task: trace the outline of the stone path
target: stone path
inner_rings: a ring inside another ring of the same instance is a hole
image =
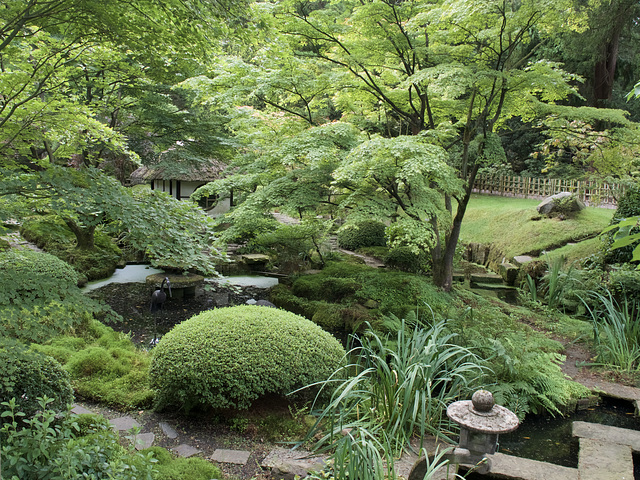
[[[584,422],[574,422],[572,427],[574,436],[578,437],[580,442],[579,464],[580,480],[634,480],[634,471],[632,454],[640,452],[640,432],[636,431],[603,425],[592,424]]]
[[[26,249],[30,249],[39,252],[43,251],[36,245],[27,241],[17,232],[11,232],[0,237],[9,242],[11,247],[23,250]]]
[[[580,447],[577,469],[498,453],[489,456],[492,474],[497,478],[509,478],[523,480],[633,480],[633,454],[640,452],[640,432],[631,430],[576,421],[573,425],[573,436],[578,438]],[[176,446],[169,448],[173,453],[184,458],[205,453],[198,446],[190,443],[194,438],[184,431],[180,432],[166,421],[157,421],[157,429],[146,425],[157,433],[131,430],[140,428],[140,423],[130,416],[123,416],[109,420],[114,429],[130,440],[138,450],[153,446],[158,434],[174,441]],[[292,480],[305,477],[309,471],[320,471],[326,465],[327,457],[314,455],[309,452],[278,447],[272,450],[259,464],[262,469],[278,480]],[[640,389],[632,388],[593,379],[581,382],[596,391],[619,398],[640,402]],[[252,451],[218,448],[207,459],[222,464],[246,465],[252,455]],[[418,460],[415,454],[406,454],[395,463],[397,475],[405,479],[410,478],[411,470]],[[451,466],[441,469],[433,476],[433,480],[447,480],[455,478],[455,469]],[[71,409],[74,414],[94,413],[83,406],[76,405]],[[436,442],[434,438],[424,446],[430,453],[436,450]]]

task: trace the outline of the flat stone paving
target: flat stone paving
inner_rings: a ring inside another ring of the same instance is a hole
[[[197,454],[201,453],[201,450],[189,445],[185,444],[181,444],[176,447],[169,449],[173,452],[179,455],[179,456],[187,458]]]
[[[140,427],[140,424],[133,418],[129,416],[123,416],[125,417],[120,417],[113,419],[109,421],[113,427],[117,431],[126,431],[131,429],[135,427]]]
[[[640,389],[633,387],[612,383],[601,380],[596,380],[589,378],[579,378],[574,379],[594,392],[600,392],[606,396],[630,401],[635,403],[636,414],[640,414]]]
[[[211,456],[210,459],[221,463],[228,463],[242,465],[246,464],[252,452],[241,450],[216,449]]]
[[[578,421],[574,421],[572,425],[572,435],[584,439],[591,439],[606,443],[622,446],[628,446],[635,452],[640,452],[640,431],[625,429],[617,427],[596,424]]]
[[[150,432],[148,433],[141,433],[137,435],[131,436],[126,436],[126,438],[130,440],[133,444],[136,450],[142,450],[152,447],[155,440],[155,435]]]
[[[171,439],[174,439],[178,437],[178,435],[177,431],[173,428],[166,422],[159,422],[159,425],[161,429],[166,436]]]
[[[580,480],[633,480],[634,476],[634,471],[631,447],[627,446],[588,438],[580,438],[580,445],[579,462]]]
[[[270,470],[274,478],[299,476],[303,478],[311,471],[320,471],[326,464],[326,457],[322,456],[313,456],[310,452],[302,450],[294,450],[278,447],[269,453],[264,459],[261,464],[262,467]]]
[[[75,403],[71,409],[71,413],[78,415],[83,414],[93,414],[94,412],[86,408],[76,404]]]
[[[539,461],[507,455],[505,454],[497,453],[489,456],[491,463],[491,474],[499,478],[508,478],[520,480],[584,480],[579,476],[578,469],[566,467]]]

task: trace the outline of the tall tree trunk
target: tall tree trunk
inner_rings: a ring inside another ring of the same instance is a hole
[[[603,58],[595,65],[594,86],[594,97],[597,105],[598,100],[607,100],[611,98],[617,61],[619,46],[620,31],[618,30],[613,34],[613,38],[604,46],[604,51]]]
[[[447,292],[451,290],[453,281],[453,268],[455,253],[459,238],[462,223],[472,192],[479,165],[475,164],[472,168],[469,177],[464,196],[459,201],[455,216],[450,230],[446,236],[444,243],[444,249],[440,244],[432,250],[432,276],[434,285],[442,289]]]
[[[64,219],[66,224],[74,234],[76,238],[77,243],[76,248],[80,249],[91,250],[95,249],[95,226],[86,226],[80,225],[71,219]]]

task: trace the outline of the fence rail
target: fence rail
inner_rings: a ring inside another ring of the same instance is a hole
[[[619,184],[590,180],[573,180],[511,176],[492,177],[487,175],[477,175],[472,192],[484,194],[526,198],[544,198],[562,192],[576,193],[581,200],[587,205],[614,208],[616,204],[616,199],[623,192],[623,187]]]

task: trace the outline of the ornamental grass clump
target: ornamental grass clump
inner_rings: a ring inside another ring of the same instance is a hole
[[[161,409],[172,406],[188,411],[195,407],[229,408],[248,409],[253,401],[267,394],[285,395],[305,385],[325,380],[338,368],[345,354],[341,344],[331,335],[307,319],[286,311],[257,306],[245,305],[205,311],[178,325],[165,335],[155,348],[150,371],[150,384],[156,391],[156,408]],[[306,396],[316,393],[305,391]]]
[[[481,382],[486,370],[481,359],[468,349],[455,344],[456,335],[446,332],[444,321],[429,327],[401,320],[396,335],[384,336],[370,329],[358,339],[361,346],[351,349],[350,356],[355,362],[336,371],[323,385],[332,388],[333,394],[328,404],[317,413],[318,419],[305,440],[318,439],[314,449],[322,452],[335,450],[344,440],[342,434],[345,430],[353,432],[364,430],[386,444],[394,455],[400,455],[415,435],[422,440],[428,434],[439,435],[450,426],[445,413],[447,406],[458,398],[467,397]]]

